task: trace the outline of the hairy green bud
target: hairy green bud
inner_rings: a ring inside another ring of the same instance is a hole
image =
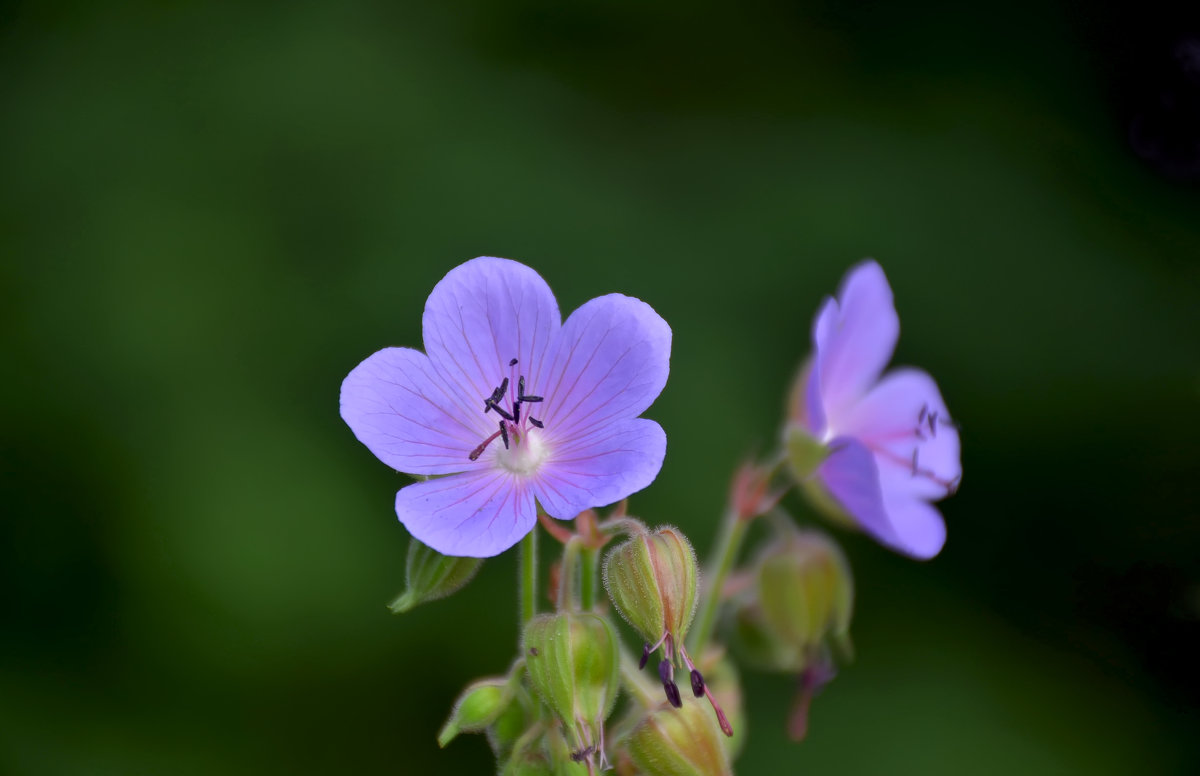
[[[407,586],[405,591],[388,606],[393,613],[403,613],[422,603],[446,597],[458,591],[472,579],[482,565],[482,559],[477,558],[444,556],[412,537],[407,557],[406,578]]]
[[[538,616],[527,624],[523,636],[524,659],[530,683],[570,733],[575,752],[586,759],[598,755],[603,766],[603,723],[612,711],[618,693],[619,663],[618,642],[613,628],[604,618],[591,613],[568,612]]]
[[[677,645],[681,645],[693,618],[697,602],[698,566],[694,550],[682,532],[672,527],[664,527],[651,532],[638,534],[610,550],[604,561],[603,572],[606,589],[617,610],[646,641],[657,646],[668,636]]]
[[[506,677],[495,677],[477,681],[468,686],[457,699],[449,717],[438,734],[438,747],[444,747],[461,732],[481,732],[497,720],[513,700],[512,682]]]
[[[646,776],[732,776],[732,771],[720,734],[710,715],[697,702],[687,702],[680,709],[661,708],[648,714],[623,743],[623,749],[640,773]]]

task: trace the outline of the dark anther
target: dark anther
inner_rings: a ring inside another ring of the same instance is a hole
[[[919,471],[918,464],[918,449],[914,448],[912,456],[912,476],[916,477]]]
[[[705,684],[701,673],[697,670],[693,669],[690,674],[692,690],[695,697],[699,698],[703,696],[705,692]]]
[[[936,426],[938,413],[935,411],[929,414],[928,419],[928,425],[931,436],[936,437]]]
[[[524,378],[522,375],[518,380],[518,401],[534,403],[544,401],[542,396],[525,395],[525,387]]]
[[[664,659],[660,661],[658,669],[659,671],[660,679],[664,685],[672,683],[673,677],[673,669],[669,659]]]
[[[575,751],[570,754],[570,759],[574,762],[579,763],[583,762],[595,752],[595,746],[589,746],[582,749]]]
[[[509,421],[514,421],[514,416],[510,413],[491,401],[487,402],[489,408],[494,410],[502,417]]]
[[[519,424],[520,420],[520,410],[521,404],[519,401],[514,403],[513,410],[513,424]]]
[[[648,642],[644,643],[643,652],[638,665],[639,670],[643,670],[649,659],[651,649],[650,644]]]
[[[664,685],[666,695],[670,703],[676,708],[682,708],[682,699],[677,685],[672,681]]]
[[[540,429],[544,428],[544,424],[540,420],[536,419],[529,415],[529,420],[531,424]]]
[[[919,439],[924,440],[926,439],[925,435],[919,425],[914,429],[914,433]]]
[[[500,420],[499,425],[500,433],[505,449],[509,449],[509,440],[505,422]]]
[[[919,425],[923,422],[928,411],[928,404],[923,404],[921,408],[918,416],[917,423]]]
[[[517,365],[518,361],[518,359],[516,358],[512,358],[509,363],[509,367]]]

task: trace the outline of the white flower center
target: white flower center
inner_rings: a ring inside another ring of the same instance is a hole
[[[518,475],[529,475],[535,472],[549,457],[551,451],[545,442],[539,429],[531,428],[521,434],[519,439],[514,439],[512,444],[506,449],[501,447],[497,450],[495,458],[501,468]]]

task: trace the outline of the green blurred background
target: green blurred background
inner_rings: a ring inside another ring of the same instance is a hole
[[[809,742],[792,746],[782,730],[793,687],[784,677],[747,673],[750,736],[739,774],[1200,773],[1200,495],[1200,309],[1200,44],[1194,19],[1159,3],[682,3],[525,0],[416,5],[377,2],[216,4],[183,2],[0,5],[0,478],[0,772],[22,774],[490,773],[486,742],[470,736],[439,752],[433,736],[461,685],[507,666],[516,636],[515,557],[494,559],[460,596],[394,618],[383,607],[402,586],[407,539],[391,508],[403,480],[359,445],[337,415],[339,381],[361,359],[384,345],[419,345],[422,302],[446,270],[481,253],[518,258],[544,274],[566,311],[599,294],[618,290],[649,301],[674,327],[672,379],[651,412],[670,436],[661,477],[631,504],[648,521],[678,523],[707,553],[733,465],[774,442],[788,380],[806,351],[812,313],[852,262],[875,255],[892,281],[904,329],[896,358],[933,372],[963,428],[965,484],[944,506],[950,540],[938,559],[923,565],[893,556],[859,536],[841,535],[858,577],[857,658],[815,703]]]

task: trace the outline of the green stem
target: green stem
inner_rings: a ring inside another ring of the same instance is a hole
[[[580,575],[580,587],[581,609],[585,611],[591,611],[594,607],[596,602],[597,562],[599,551],[589,547],[584,547],[582,551]]]
[[[537,612],[537,527],[536,524],[520,543],[520,571],[519,600],[521,615],[521,621],[522,627],[533,619]]]
[[[577,536],[571,538],[564,547],[562,562],[560,566],[558,600],[558,610],[563,611],[575,610],[575,598],[574,594],[576,571],[582,546],[581,540]]]
[[[726,579],[733,566],[750,522],[739,518],[733,509],[727,511],[723,521],[722,530],[715,554],[715,570],[708,580],[708,585],[695,626],[690,635],[689,651],[699,659],[702,655],[715,629],[717,613],[721,602],[721,593]]]

